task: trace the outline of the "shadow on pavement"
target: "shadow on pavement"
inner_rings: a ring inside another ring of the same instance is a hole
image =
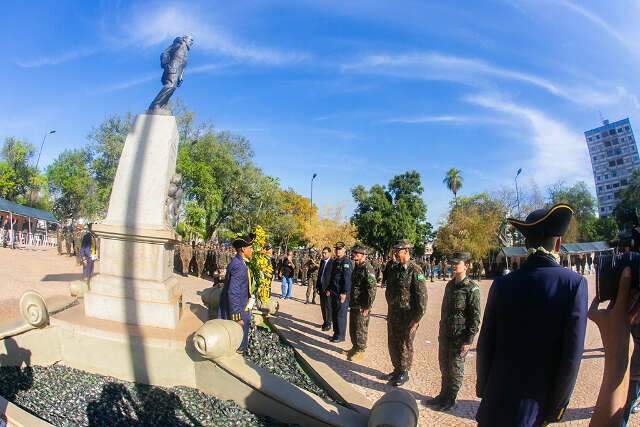
[[[56,281],[61,282],[79,280],[83,280],[83,275],[80,273],[62,273],[60,274],[48,274],[44,276],[41,280],[43,282]]]

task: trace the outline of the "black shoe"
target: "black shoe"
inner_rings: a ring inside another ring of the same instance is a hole
[[[456,400],[452,398],[446,398],[439,407],[438,409],[441,411],[448,411],[455,407],[456,403]]]
[[[398,387],[404,385],[409,379],[409,373],[406,371],[402,371],[392,382],[393,387]]]
[[[336,343],[340,343],[345,341],[345,338],[333,337],[332,337],[330,341]]]
[[[322,331],[327,331],[331,330],[331,326],[323,326],[322,329]]]
[[[430,399],[426,399],[422,402],[424,406],[432,407],[434,408],[438,407],[442,404],[444,400],[444,396],[440,395]]]
[[[394,370],[394,371],[388,374],[383,374],[378,376],[378,379],[386,381],[390,381],[394,380],[398,375],[398,372]]]

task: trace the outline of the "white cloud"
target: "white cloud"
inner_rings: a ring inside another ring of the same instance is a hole
[[[520,82],[537,87],[551,94],[578,104],[599,105],[611,105],[619,102],[630,94],[624,87],[596,90],[589,87],[573,87],[560,84],[548,79],[532,74],[497,66],[481,59],[450,55],[437,52],[427,52],[423,53],[393,54],[377,54],[367,56],[358,61],[341,66],[344,71],[354,71],[388,75],[405,78],[432,80],[451,81],[475,87],[487,87],[487,80],[492,78]]]
[[[398,117],[383,120],[383,123],[417,124],[438,123],[465,124],[502,123],[505,121],[495,118],[467,115],[422,115],[420,116]]]
[[[302,53],[251,45],[234,39],[213,22],[208,21],[198,14],[196,9],[187,7],[166,5],[153,9],[142,7],[135,10],[131,21],[126,23],[123,28],[128,36],[128,42],[146,47],[153,46],[173,40],[176,36],[188,34],[194,38],[194,44],[199,49],[208,50],[237,60],[272,65],[278,65],[306,60],[307,55]]]
[[[528,160],[527,170],[533,171],[533,180],[542,185],[547,185],[563,179],[568,182],[583,180],[590,184],[592,180],[591,166],[585,142],[582,135],[573,131],[567,126],[561,122],[551,118],[541,111],[507,101],[495,95],[477,95],[467,97],[466,100],[471,103],[506,115],[516,120],[516,124],[527,128],[518,134],[530,140],[530,153],[518,153],[517,156]]]
[[[99,50],[95,48],[77,48],[79,49],[72,50],[54,55],[38,57],[39,58],[23,59],[19,59],[15,60],[15,64],[23,68],[36,68],[51,65],[58,65],[73,60],[92,55]]]
[[[634,43],[635,38],[628,34],[626,34],[608,23],[601,17],[597,14],[580,5],[568,0],[556,0],[556,3],[563,6],[572,12],[581,16],[597,26],[611,37],[627,48],[637,52],[639,47],[637,43]]]

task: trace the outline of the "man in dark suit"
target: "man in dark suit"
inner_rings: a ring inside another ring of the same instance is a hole
[[[331,248],[325,247],[322,251],[322,258],[319,269],[318,274],[316,287],[317,291],[320,295],[320,303],[323,320],[323,323],[321,327],[323,331],[327,331],[331,329],[332,321],[332,312],[329,287],[333,263],[331,256]]]
[[[331,282],[329,287],[331,299],[333,330],[333,336],[330,342],[344,342],[346,333],[349,302],[349,297],[351,289],[351,276],[353,268],[351,261],[346,255],[346,250],[344,242],[337,242],[334,247],[335,251],[335,257],[331,277]]]
[[[236,250],[236,255],[229,263],[226,269],[226,275],[218,309],[218,318],[236,321],[243,329],[243,340],[237,352],[244,353],[248,344],[248,335],[252,308],[255,300],[251,293],[251,274],[246,264],[252,256],[253,250],[252,245],[254,236],[243,236],[234,240],[233,245]]]
[[[573,391],[583,352],[587,315],[587,283],[584,277],[559,265],[557,260],[562,236],[567,232],[573,213],[572,208],[565,204],[559,204],[547,209],[535,210],[523,221],[512,219],[507,220],[524,235],[529,254],[518,270],[495,280],[489,293],[477,346],[477,395],[482,399],[476,417],[480,427],[541,426],[561,420]]]

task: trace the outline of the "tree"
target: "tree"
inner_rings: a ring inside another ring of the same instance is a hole
[[[462,188],[463,184],[463,179],[461,175],[461,171],[455,168],[450,168],[446,173],[443,182],[447,187],[454,195],[454,200],[457,199],[457,195],[458,191]]]
[[[631,227],[640,225],[640,169],[635,169],[630,179],[628,187],[621,192],[621,199],[620,201],[614,210],[614,215],[621,229],[628,229]]]
[[[314,219],[310,222],[305,222],[306,226],[304,234],[309,246],[318,249],[320,249],[326,246],[332,247],[336,242],[340,241],[344,242],[347,247],[352,247],[355,243],[356,228],[349,222],[344,220],[343,215],[344,206],[338,206],[325,208],[323,215]]]
[[[306,243],[305,232],[308,222],[316,220],[317,212],[316,208],[312,206],[309,199],[299,194],[290,188],[290,189],[279,191],[277,197],[277,204],[275,214],[272,223],[267,225],[267,230],[274,240],[274,244],[286,248],[296,246],[300,246]]]
[[[99,208],[96,195],[96,185],[88,166],[91,162],[90,153],[85,149],[64,150],[58,157],[47,169],[47,174],[50,194],[53,199],[53,209],[59,219],[76,221],[81,218],[92,220],[97,219]]]
[[[579,242],[591,241],[594,236],[593,232],[594,230],[593,225],[596,220],[596,202],[585,182],[579,181],[570,187],[561,181],[550,186],[547,190],[548,194],[549,204],[565,203],[571,206],[575,212],[575,216],[571,223],[567,232],[562,239],[567,242]]]
[[[116,115],[108,118],[101,124],[97,128],[93,128],[91,132],[88,136],[90,143],[89,149],[92,157],[91,170],[95,180],[98,212],[101,216],[106,215],[112,187],[121,155],[127,135],[132,125],[132,118],[130,114],[127,114],[123,117]]]
[[[432,227],[426,220],[426,206],[421,196],[423,191],[419,173],[415,171],[410,171],[392,178],[386,188],[381,185],[374,185],[368,191],[362,186],[355,187],[352,191],[353,198],[357,205],[351,222],[357,230],[357,236],[360,241],[384,254],[388,253],[395,241],[406,238],[416,244],[424,243],[429,237]]]
[[[38,178],[38,173],[35,168],[31,164],[35,153],[35,149],[33,145],[29,143],[13,137],[7,137],[4,142],[1,153],[0,170],[0,195],[4,198],[22,204],[24,204],[28,202],[32,194],[38,190],[38,185],[42,183]]]
[[[591,218],[585,221],[581,225],[580,235],[583,241],[613,241],[617,236],[619,230],[616,221],[611,215],[607,217]]]
[[[231,227],[236,231],[247,231],[266,218],[276,209],[274,198],[278,189],[277,181],[264,175],[251,161],[253,154],[248,140],[240,136],[224,132],[218,133],[207,132],[196,140],[181,143],[178,151],[177,170],[183,176],[182,184],[186,200],[195,202],[205,213],[205,239],[209,240],[221,226]]]
[[[481,193],[470,197],[462,197],[453,204],[448,215],[446,222],[438,229],[434,246],[441,253],[450,255],[457,251],[463,251],[470,252],[473,259],[479,260],[485,258],[490,250],[500,245],[498,231],[508,210],[501,201],[491,199],[487,193]]]

